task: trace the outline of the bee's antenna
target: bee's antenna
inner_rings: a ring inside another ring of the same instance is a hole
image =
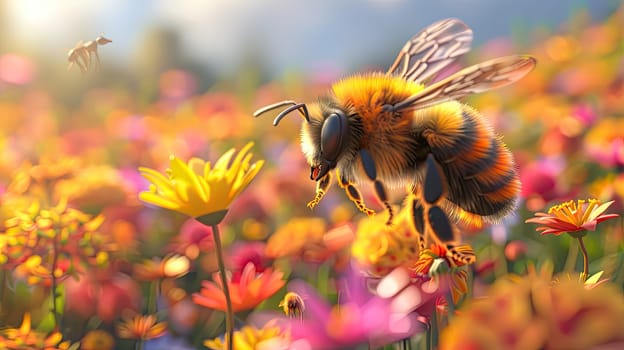
[[[277,126],[279,123],[286,115],[297,109],[304,119],[308,122],[310,122],[308,111],[305,103],[297,103],[293,101],[287,100],[272,104],[264,107],[254,112],[254,117],[257,117],[271,110],[279,108],[288,105],[292,106],[288,108],[279,113],[277,117],[274,120],[273,125]]]
[[[273,124],[276,127],[279,123],[286,115],[295,110],[298,110],[305,120],[309,123],[310,121],[306,105],[303,103],[299,103],[301,104],[296,104],[288,108],[283,111],[274,119]]]

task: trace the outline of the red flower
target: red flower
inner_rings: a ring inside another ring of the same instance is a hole
[[[239,281],[227,281],[234,312],[252,309],[271,296],[284,286],[285,282],[282,278],[284,274],[280,271],[275,271],[270,268],[265,269],[263,273],[257,274],[256,269],[253,263],[248,263],[243,270]],[[218,274],[213,274],[213,282],[203,280],[201,292],[193,294],[193,301],[202,306],[223,311],[227,310],[224,293],[222,288],[223,284]]]

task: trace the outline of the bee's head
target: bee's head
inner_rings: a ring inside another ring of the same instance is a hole
[[[257,116],[269,110],[277,108],[288,104],[291,106],[280,113],[274,120],[274,125],[278,125],[282,118],[294,110],[298,110],[305,120],[301,130],[302,150],[308,161],[311,167],[310,174],[310,179],[316,181],[324,177],[328,172],[336,167],[350,140],[350,129],[349,120],[345,112],[341,109],[332,107],[328,104],[322,103],[313,105],[309,114],[308,107],[304,104],[297,104],[292,101],[284,101],[261,109],[255,112],[253,116]]]
[[[327,107],[323,105],[318,112],[311,114],[310,121],[302,126],[302,148],[303,152],[306,156],[311,167],[310,174],[310,179],[317,181],[322,178],[331,170],[335,168],[343,154],[350,137],[349,128],[349,121],[344,111],[336,108]]]

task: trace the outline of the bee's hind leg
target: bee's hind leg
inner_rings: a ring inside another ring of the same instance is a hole
[[[435,160],[433,155],[429,154],[425,163],[425,175],[422,187],[422,191],[419,191],[423,206],[425,208],[424,212],[426,217],[426,222],[428,222],[435,240],[444,244],[451,244],[457,241],[456,232],[446,213],[438,204],[444,199],[446,191],[446,179],[441,169]]]
[[[331,183],[331,173],[328,172],[327,174],[317,181],[316,186],[316,191],[314,199],[307,203],[308,208],[312,209],[317,206],[326,193]]]
[[[377,172],[375,164],[370,154],[366,149],[362,149],[359,154],[365,172],[367,176],[370,180],[374,182],[374,187],[376,195],[386,208],[388,212],[388,218],[387,225],[391,225],[394,216],[392,207],[389,202],[385,188],[383,184],[377,177]]]
[[[475,261],[475,256],[473,250],[464,248],[467,246],[457,246],[459,239],[457,229],[450,220],[448,216],[439,205],[444,198],[447,192],[446,185],[446,179],[441,169],[435,160],[432,154],[429,154],[426,160],[425,167],[425,176],[423,185],[421,191],[417,191],[413,206],[414,223],[417,230],[431,237],[434,241],[447,247],[449,261],[459,262],[463,264],[468,264]]]

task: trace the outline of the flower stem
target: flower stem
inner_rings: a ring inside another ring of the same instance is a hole
[[[141,339],[137,341],[135,347],[136,350],[143,350],[144,345],[144,341],[145,340]]]
[[[220,276],[222,282],[223,290],[225,296],[227,312],[226,313],[226,342],[228,350],[233,350],[233,312],[229,289],[226,276],[224,260],[223,256],[222,245],[218,225],[212,225],[213,237],[214,235],[215,251],[216,249]]]
[[[149,314],[154,314],[156,313],[158,309],[157,305],[158,305],[159,292],[160,286],[160,280],[155,280],[150,283],[149,289],[148,302],[147,308]]]
[[[583,257],[583,272],[581,276],[582,281],[585,282],[587,279],[589,271],[589,260],[587,251],[584,243],[582,237],[578,237],[579,246],[581,250]]]
[[[57,287],[56,274],[55,274],[57,266],[58,257],[57,246],[57,240],[58,234],[55,234],[53,241],[53,245],[52,249],[53,258],[51,270],[51,288],[52,306],[52,310],[55,328],[56,329],[60,330],[61,328],[57,307]]]
[[[400,349],[403,350],[411,350],[411,342],[410,338],[405,338],[400,341]]]

